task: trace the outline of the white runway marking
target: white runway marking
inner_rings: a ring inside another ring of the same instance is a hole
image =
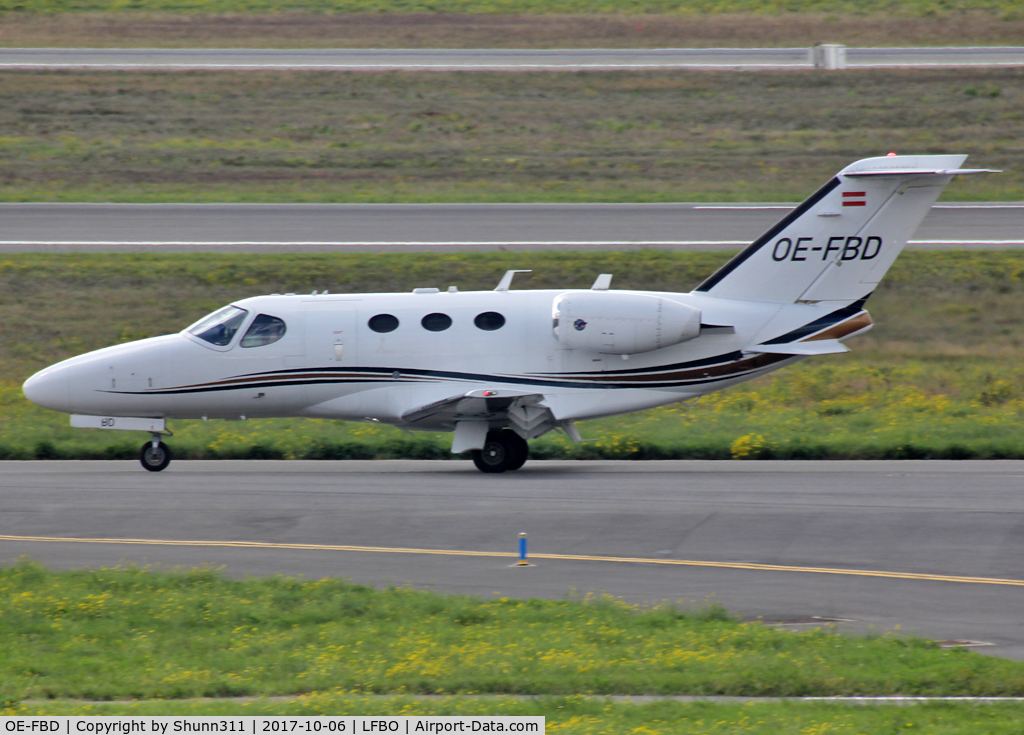
[[[113,69],[218,70],[231,69],[245,70],[260,69],[372,71],[397,70],[420,71],[532,71],[724,69],[728,70],[813,69],[813,65],[808,48],[732,48],[686,49],[677,48],[587,49],[175,49],[16,48],[0,49],[0,68]],[[938,68],[945,67],[1006,67],[1024,65],[1024,47],[847,48],[846,68],[877,69],[907,67]]]

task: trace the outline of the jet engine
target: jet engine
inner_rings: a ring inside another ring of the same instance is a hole
[[[565,292],[553,300],[553,328],[555,336],[567,348],[622,355],[648,352],[677,344],[698,337],[700,332],[701,316],[700,310],[660,297],[640,294],[593,291]]]

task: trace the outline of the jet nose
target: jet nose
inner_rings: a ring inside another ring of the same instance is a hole
[[[57,368],[44,370],[30,377],[23,385],[23,393],[28,400],[39,406],[53,410],[71,413],[69,388],[70,384],[67,370]]]

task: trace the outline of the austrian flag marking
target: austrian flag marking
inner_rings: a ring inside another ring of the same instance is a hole
[[[866,206],[866,192],[861,191],[859,192],[851,192],[847,191],[842,193],[843,200],[841,205],[845,207],[850,206]]]

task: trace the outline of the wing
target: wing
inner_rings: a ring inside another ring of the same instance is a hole
[[[544,395],[538,393],[491,389],[472,391],[443,399],[403,412],[402,417],[410,429],[453,430],[459,422],[486,422],[488,426],[508,426],[525,439],[533,439],[559,426],[549,407],[543,405]]]

